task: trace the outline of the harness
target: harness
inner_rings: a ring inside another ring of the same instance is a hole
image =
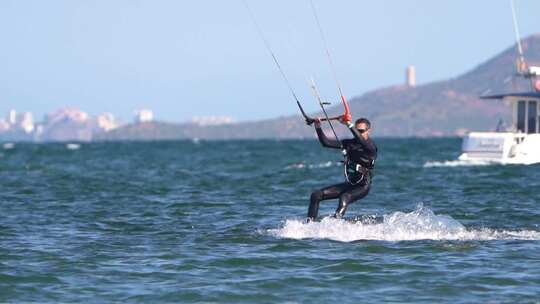
[[[367,168],[358,163],[352,162],[349,158],[346,150],[344,149],[342,152],[345,158],[343,162],[344,164],[344,175],[347,182],[352,185],[356,185],[360,183],[365,180],[366,180],[366,176],[370,173],[370,169]],[[374,162],[372,160],[372,168]]]

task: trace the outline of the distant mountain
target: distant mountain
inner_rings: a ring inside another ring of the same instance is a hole
[[[516,51],[514,46],[491,59],[462,75],[452,79],[430,83],[414,87],[396,86],[379,89],[350,99],[351,111],[356,116],[364,116],[373,121],[375,136],[438,136],[461,135],[470,130],[493,130],[500,118],[509,121],[511,112],[510,108],[499,101],[483,100],[478,97],[483,94],[503,92],[513,90],[528,90],[528,84],[522,79],[511,77],[515,74]],[[273,119],[217,126],[201,126],[190,124],[149,123],[129,125],[94,137],[101,140],[149,140],[190,138],[213,139],[270,138],[313,138],[314,134],[312,128],[306,126],[298,115]],[[529,64],[540,64],[540,35],[535,35],[523,40],[524,52]],[[342,105],[336,105],[328,110],[332,114],[342,113]],[[339,127],[340,133],[347,131]]]

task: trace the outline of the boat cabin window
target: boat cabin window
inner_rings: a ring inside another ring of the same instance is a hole
[[[526,105],[526,101],[520,100],[517,105],[517,123],[516,127],[518,132],[525,132],[525,123]]]
[[[527,113],[528,119],[527,133],[537,133],[537,110],[538,106],[537,105],[537,101],[529,101],[528,104],[528,109]]]
[[[532,100],[524,101],[526,100],[521,100],[517,102],[517,111],[516,124],[515,126],[518,132],[526,133],[530,134],[535,133],[540,133],[540,117],[539,108],[540,100]]]

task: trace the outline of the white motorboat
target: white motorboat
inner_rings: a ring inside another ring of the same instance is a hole
[[[510,0],[518,51],[517,70],[517,75],[530,81],[531,92],[497,94],[499,95],[480,96],[481,98],[501,100],[512,104],[512,124],[509,129],[502,130],[499,126],[496,132],[471,132],[464,138],[462,146],[462,153],[459,157],[460,161],[483,162],[491,162],[505,164],[529,164],[540,163],[540,81],[536,80],[540,73],[540,67],[528,66],[525,61],[518,28],[514,2]]]
[[[511,93],[498,95],[484,96],[481,98],[503,100],[511,103],[513,111],[513,119],[512,126],[507,130],[502,130],[494,132],[471,132],[463,139],[462,152],[458,160],[468,161],[492,162],[506,164],[527,164],[540,163],[540,93],[536,92],[530,92],[528,93]]]

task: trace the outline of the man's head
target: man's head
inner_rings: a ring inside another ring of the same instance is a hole
[[[356,120],[355,125],[356,129],[358,129],[358,130],[362,136],[363,137],[366,139],[369,137],[369,132],[371,128],[371,124],[369,120],[366,118],[360,118]]]

